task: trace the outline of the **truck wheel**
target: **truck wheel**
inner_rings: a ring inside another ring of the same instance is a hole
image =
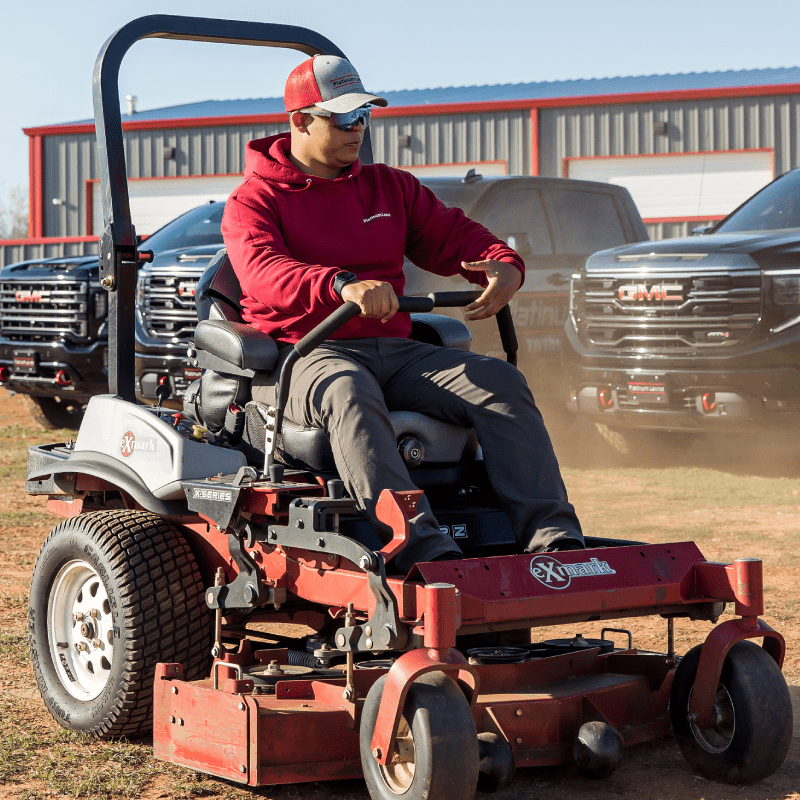
[[[76,402],[66,398],[22,395],[24,403],[35,422],[47,429],[78,429],[82,420],[86,407],[86,403]]]
[[[371,744],[386,677],[382,677],[372,686],[365,700],[359,734],[361,759],[366,784],[372,800],[396,800],[399,795],[405,800],[470,800],[476,792],[479,768],[479,745],[472,713],[464,695],[452,679],[439,671],[422,675],[410,686],[396,738],[396,760],[385,766],[380,765],[372,755]]]
[[[773,659],[758,644],[742,640],[731,649],[724,663],[714,705],[714,718],[711,726],[701,728],[688,718],[688,707],[703,645],[692,648],[678,665],[672,687],[670,709],[673,730],[684,756],[693,769],[705,778],[726,783],[752,783],[771,775],[784,761],[791,743],[793,725],[791,700],[784,677]]]
[[[608,451],[622,464],[635,466],[654,462],[660,465],[681,456],[693,445],[697,437],[691,433],[640,429],[619,430],[597,422],[595,426],[598,436]]]
[[[87,732],[98,738],[125,736],[131,738],[152,732],[154,669],[158,662],[181,662],[186,680],[207,677],[211,639],[210,617],[204,602],[203,583],[192,552],[177,529],[150,512],[124,511],[96,511],[68,519],[53,529],[42,546],[34,570],[30,592],[28,630],[30,652],[38,688],[51,715],[64,728]]]

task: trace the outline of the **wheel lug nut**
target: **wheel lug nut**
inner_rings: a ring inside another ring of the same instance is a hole
[[[84,642],[79,642],[75,644],[75,648],[80,652],[87,651],[88,647],[86,643]]]
[[[95,648],[100,648],[102,644],[101,640],[98,638],[96,638],[92,640],[92,646]]]
[[[91,609],[90,614],[91,617],[96,619],[100,617],[100,613],[99,613],[98,609],[95,608]]]
[[[74,616],[75,620],[79,622],[84,620],[84,615],[82,612],[78,612],[74,614]]]

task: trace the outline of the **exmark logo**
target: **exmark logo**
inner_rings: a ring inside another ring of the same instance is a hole
[[[141,439],[137,440],[134,434],[130,431],[123,434],[120,444],[120,450],[123,457],[130,457],[135,451],[156,452],[157,448],[157,441],[152,438]]]
[[[541,583],[550,588],[562,590],[570,585],[572,578],[594,577],[598,576],[616,574],[607,562],[592,558],[589,562],[563,564],[551,556],[547,555],[537,555],[530,562],[530,573]]]

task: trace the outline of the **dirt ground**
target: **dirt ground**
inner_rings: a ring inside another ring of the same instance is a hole
[[[728,798],[800,800],[800,593],[800,567],[796,556],[800,542],[800,478],[795,470],[765,469],[753,474],[726,464],[610,470],[597,461],[584,464],[571,455],[562,461],[571,499],[581,515],[586,533],[657,542],[695,540],[708,559],[727,561],[749,554],[763,558],[768,609],[763,619],[786,636],[788,655],[783,669],[793,697],[795,720],[793,744],[786,762],[774,775],[754,786],[721,786],[692,774],[671,737],[628,749],[621,769],[604,781],[582,779],[573,767],[519,770],[512,787],[495,795],[500,800],[554,800],[635,797],[644,800],[721,800]],[[29,800],[58,797],[173,799],[205,796],[284,800],[369,800],[362,781],[327,782],[265,788],[254,792],[154,760],[148,743],[100,743],[60,730],[46,713],[37,692],[27,656],[25,625],[28,584],[39,545],[59,519],[47,513],[45,499],[24,495],[24,449],[29,444],[51,440],[55,434],[38,429],[19,399],[0,389],[0,763],[0,798]],[[635,647],[666,650],[666,623],[657,618],[619,622],[633,632]],[[676,625],[676,649],[680,654],[704,639],[711,625],[680,620]],[[574,634],[599,635],[600,624],[536,631],[537,640]]]

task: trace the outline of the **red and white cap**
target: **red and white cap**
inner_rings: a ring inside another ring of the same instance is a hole
[[[286,82],[284,97],[286,111],[291,112],[300,109],[315,106],[334,113],[348,113],[368,103],[384,107],[389,104],[385,99],[365,91],[358,73],[349,61],[341,57],[325,55],[316,55],[303,62],[292,71]]]

